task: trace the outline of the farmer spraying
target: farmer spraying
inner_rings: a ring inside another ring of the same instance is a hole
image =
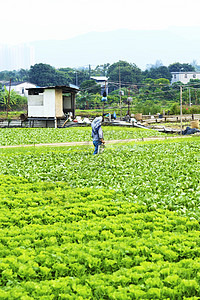
[[[101,144],[105,144],[105,142],[103,138],[103,132],[101,126],[102,121],[102,117],[100,116],[101,117],[96,117],[91,124],[92,128],[92,132],[93,144],[95,148],[94,151],[93,155],[94,154],[98,154],[99,152],[99,147]]]

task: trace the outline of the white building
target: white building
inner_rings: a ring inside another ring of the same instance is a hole
[[[172,76],[171,84],[172,83],[179,81],[183,83],[183,84],[187,84],[190,80],[191,79],[200,79],[200,72],[171,72]]]
[[[28,97],[28,93],[27,89],[30,88],[35,88],[36,86],[37,85],[29,82],[12,82],[11,80],[11,83],[10,89],[13,90],[21,96],[23,96]],[[9,90],[9,87],[10,83],[7,82],[5,85],[6,89]]]
[[[66,114],[71,113],[75,118],[75,96],[79,89],[73,86],[53,86],[49,87],[28,88],[28,120],[31,121],[39,120],[50,123],[54,122],[55,127],[57,127],[57,120],[62,119],[66,119]]]

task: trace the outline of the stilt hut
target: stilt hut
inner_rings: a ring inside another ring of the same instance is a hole
[[[41,124],[36,127],[53,127],[57,128],[57,126],[64,122],[69,115],[72,115],[73,118],[75,118],[75,101],[76,95],[79,90],[76,86],[71,85],[69,86],[54,86],[42,87],[28,88],[28,115],[29,127],[34,127],[35,124]]]

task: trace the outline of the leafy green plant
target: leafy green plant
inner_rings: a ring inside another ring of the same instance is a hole
[[[82,127],[80,128],[72,127],[70,128],[56,128],[58,129],[50,128],[0,128],[0,145],[18,145],[29,144],[52,143],[57,143],[79,141],[91,141],[91,127]],[[157,131],[148,129],[130,128],[123,128],[111,126],[103,126],[105,140],[126,139],[132,139],[155,136],[164,136],[166,135]]]
[[[200,270],[199,198],[200,194],[199,183],[200,168],[199,163],[199,137],[179,140],[162,142],[134,143],[108,146],[103,154],[95,157],[91,154],[93,149],[86,147],[55,147],[0,149],[0,203],[1,207],[0,224],[0,299],[66,299],[90,299],[180,299],[189,298],[198,299],[200,291],[199,286]]]

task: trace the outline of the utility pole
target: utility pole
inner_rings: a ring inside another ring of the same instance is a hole
[[[120,120],[122,120],[122,112],[121,99],[121,81],[120,68],[120,63],[119,65],[119,88],[120,102]]]
[[[130,112],[129,107],[131,98],[130,97],[130,88],[129,86],[128,93],[128,100],[127,98],[128,102],[128,116],[130,116]]]
[[[182,86],[180,86],[180,115],[181,129],[181,133],[180,133],[182,137]]]
[[[11,80],[10,78],[9,89],[9,90],[7,102],[7,115],[6,113],[7,117],[8,119],[8,114],[10,102],[10,98],[11,86]]]
[[[105,81],[105,92],[103,94],[104,97],[106,97],[106,79]],[[103,119],[104,117],[104,111],[105,101],[103,101]]]
[[[191,96],[190,87],[189,90],[189,105],[191,108]]]
[[[195,88],[195,103],[197,106],[197,90]]]
[[[134,98],[130,97],[130,88],[129,86],[128,95],[128,99],[127,97],[128,105],[128,116],[130,117],[131,116],[130,111],[130,105],[133,99]]]
[[[105,101],[107,101],[107,97],[106,88],[106,79],[105,81],[105,90],[104,90],[102,99],[103,103],[103,114],[102,118],[103,116],[103,122],[104,120],[104,111]]]

